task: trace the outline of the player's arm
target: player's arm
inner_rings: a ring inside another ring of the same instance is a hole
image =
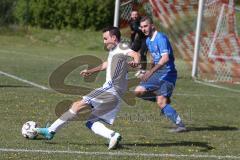
[[[169,57],[168,53],[163,53],[161,58],[157,64],[150,70],[151,74],[152,74],[162,67],[169,61]]]
[[[104,62],[100,65],[94,68],[90,69],[86,70],[88,69],[86,69],[80,72],[80,75],[84,77],[86,77],[92,75],[93,73],[105,70],[107,67],[107,61]]]
[[[147,54],[149,55],[148,59],[149,57],[149,62],[151,66],[149,67],[152,68],[156,65],[154,63],[153,56],[151,54]]]
[[[133,58],[133,60],[129,62],[129,65],[133,67],[138,67],[140,63],[140,54],[138,52],[132,51],[127,53],[128,56]]]
[[[141,78],[141,80],[146,81],[150,78],[152,74],[165,65],[169,60],[169,56],[167,52],[165,53],[163,53],[161,58],[158,63],[154,65],[155,66],[150,69],[151,70],[146,71],[146,72]]]

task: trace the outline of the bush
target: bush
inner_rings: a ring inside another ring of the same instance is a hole
[[[6,25],[13,24],[16,20],[14,16],[14,8],[16,4],[16,0],[0,0],[0,24],[1,26]]]
[[[19,24],[28,24],[32,26],[38,26],[42,28],[52,29],[53,28],[61,29],[64,28],[74,28],[85,29],[89,28],[100,29],[106,25],[112,24],[113,20],[114,6],[114,0],[73,0],[69,1],[63,0],[18,0],[15,11],[15,16]]]

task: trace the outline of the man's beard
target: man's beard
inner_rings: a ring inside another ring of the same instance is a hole
[[[104,50],[109,51],[113,49],[114,47],[115,49],[115,44],[113,43],[108,43],[110,44],[105,44],[104,46]],[[107,46],[108,46],[111,45],[110,48],[107,48]]]
[[[109,51],[109,48],[108,50],[107,45],[104,45],[104,50]]]

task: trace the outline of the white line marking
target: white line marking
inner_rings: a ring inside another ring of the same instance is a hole
[[[179,154],[165,154],[147,153],[136,153],[130,152],[132,153],[126,152],[88,152],[80,151],[62,150],[46,150],[20,149],[4,148],[0,148],[0,152],[13,152],[36,153],[42,153],[53,154],[57,153],[64,154],[75,154],[84,155],[97,156],[101,155],[110,156],[120,156],[139,157],[172,157],[177,158],[181,157],[198,158],[203,158],[222,159],[240,159],[240,156],[224,155],[226,156],[214,155],[207,155],[193,154],[189,155]]]
[[[4,53],[13,54],[20,56],[25,55],[28,57],[32,57],[40,59],[44,59],[56,62],[57,61],[61,62],[65,62],[69,60],[69,55],[71,59],[71,57],[74,57],[79,56],[79,53],[70,52],[70,55],[68,52],[68,57],[64,57],[60,58],[58,56],[57,60],[55,57],[52,57],[45,55],[32,54],[33,51],[28,52],[30,51],[18,50],[8,50],[0,49],[0,52]],[[93,51],[81,51],[81,53],[93,55],[95,55],[99,52]],[[9,58],[8,56],[7,58]]]
[[[222,95],[218,95],[206,94],[202,94],[188,93],[177,93],[179,92],[175,93],[174,92],[173,96],[181,96],[185,97],[183,96],[190,97],[209,97],[218,98],[222,98],[223,96]],[[239,96],[237,95],[226,95],[223,97],[230,98],[235,98]]]
[[[25,55],[28,57],[32,57],[40,59],[44,59],[52,61],[56,62],[54,61],[58,61],[63,62],[65,61],[63,59],[59,59],[58,57],[58,59],[49,57],[48,56],[40,55],[32,54],[28,52],[28,53],[25,51],[10,50],[6,50],[0,49],[0,52],[4,53],[13,54],[20,56]],[[9,58],[8,56],[7,58]],[[14,56],[13,58],[15,58]]]
[[[50,90],[50,89],[46,87],[35,83],[27,80],[23,79],[11,74],[5,73],[7,72],[0,71],[0,75],[1,74],[14,79],[28,84],[41,89],[46,90]]]
[[[26,80],[11,74],[1,71],[0,70],[0,74],[1,74],[14,79],[31,85],[38,88],[45,90],[52,90],[42,85],[37,84],[33,82]],[[231,89],[229,88],[216,85],[207,83],[206,82],[202,82],[197,80],[195,80],[195,82],[201,84],[217,88],[222,89],[224,89],[230,91],[240,93],[240,90]],[[176,93],[175,93],[174,95],[183,96],[208,96],[217,97],[219,96],[209,95],[193,94]]]
[[[211,84],[209,83],[196,80],[195,81],[195,82],[200,84],[212,87],[216,88],[221,89],[227,90],[233,92],[240,93],[240,90],[233,89],[226,87],[221,86],[213,84]]]

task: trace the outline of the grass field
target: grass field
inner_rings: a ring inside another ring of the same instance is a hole
[[[182,116],[189,130],[188,132],[177,134],[168,133],[168,129],[172,127],[171,123],[160,115],[159,110],[155,104],[138,99],[136,105],[132,106],[123,104],[117,119],[112,128],[120,132],[123,137],[122,145],[118,150],[108,151],[106,141],[90,132],[82,121],[75,121],[69,124],[58,133],[52,141],[43,140],[40,136],[37,140],[28,140],[23,138],[20,131],[23,123],[29,120],[37,121],[41,127],[48,121],[54,121],[57,117],[55,113],[56,105],[63,100],[76,100],[80,96],[68,94],[63,94],[50,90],[45,90],[19,80],[14,79],[0,73],[0,159],[22,160],[25,159],[56,159],[60,160],[69,159],[188,159],[240,159],[240,122],[240,111],[239,107],[240,103],[240,85],[227,85],[230,90],[213,87],[194,82],[190,77],[180,75],[174,95],[172,104]],[[7,31],[1,31],[0,38],[0,71],[42,86],[49,87],[49,77],[55,69],[72,58],[81,55],[94,55],[103,59],[108,57],[102,46],[101,33],[88,31],[51,31],[34,29],[30,29],[26,32],[21,30],[15,33]],[[77,86],[88,86],[92,88],[100,86],[104,81],[104,73],[100,74],[98,78],[95,82],[85,82],[78,74],[82,67],[79,67],[68,76],[65,83]],[[176,61],[180,68],[186,68],[180,60]],[[184,70],[180,72],[190,76],[189,70]]]

